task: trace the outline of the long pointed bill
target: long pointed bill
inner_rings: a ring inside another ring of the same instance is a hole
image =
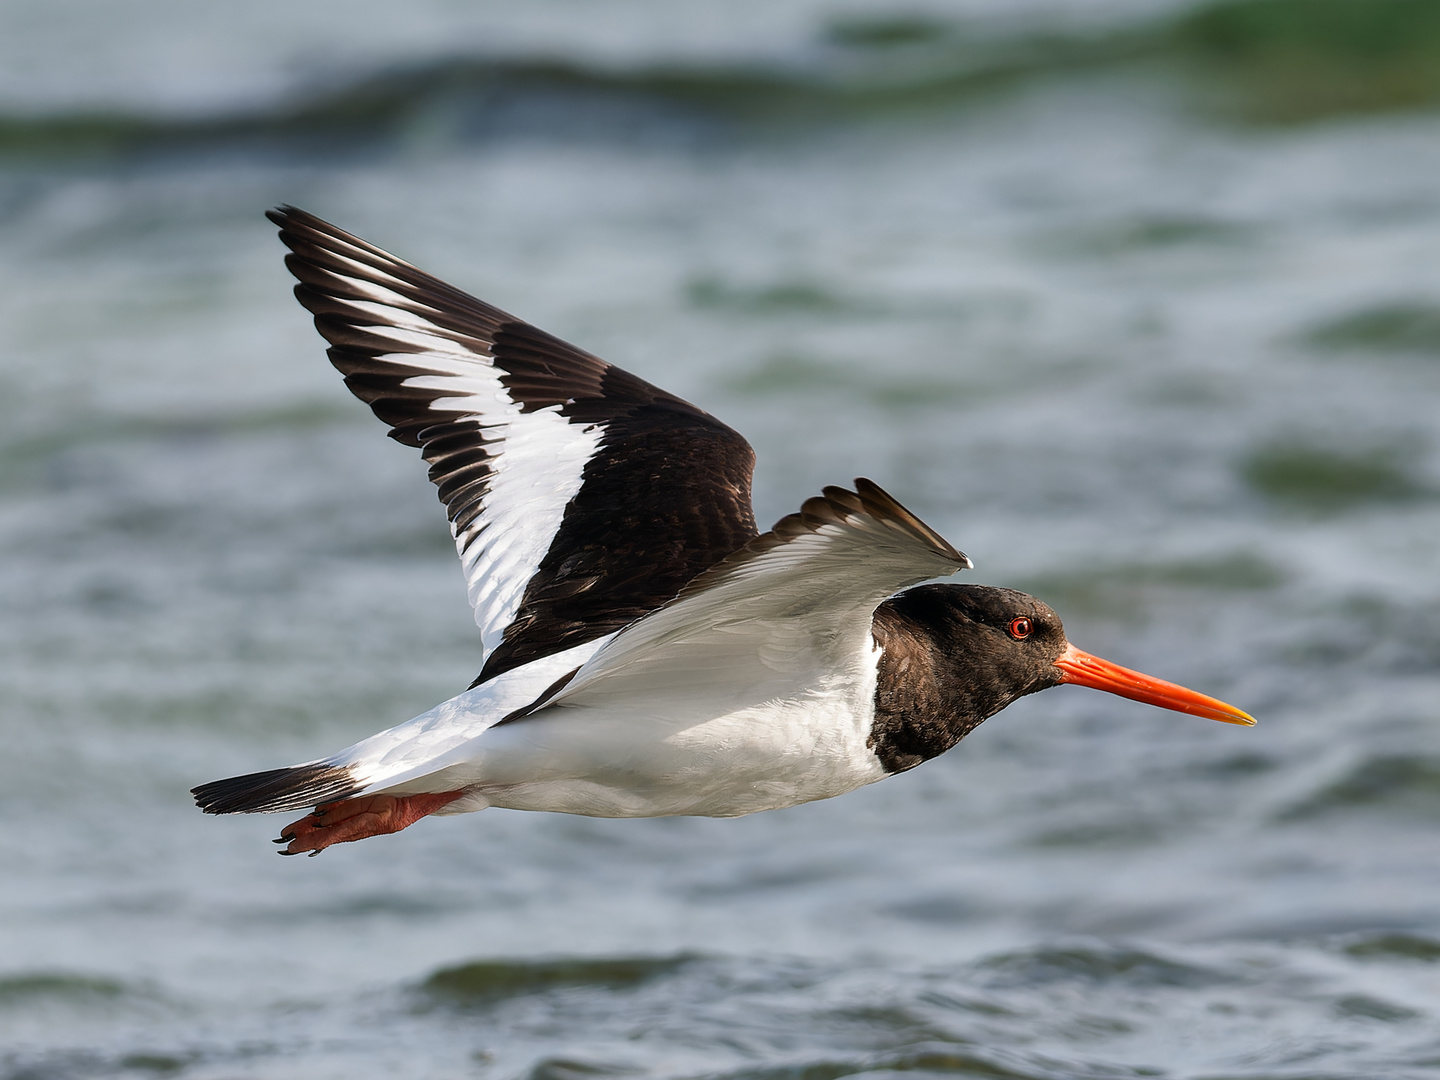
[[[1240,725],[1252,725],[1256,722],[1250,715],[1226,703],[1183,687],[1117,665],[1068,645],[1066,650],[1054,663],[1062,671],[1064,683],[1089,687],[1175,711]]]

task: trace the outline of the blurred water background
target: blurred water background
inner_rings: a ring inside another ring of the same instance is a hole
[[[956,0],[652,0],[198,5],[180,0],[4,0],[0,34],[0,1078],[290,1078],[875,1077],[1419,1078],[1440,1076],[1440,6],[1438,0]],[[872,476],[973,556],[976,580],[1030,589],[1057,606],[1079,646],[1235,701],[1262,721],[1245,731],[1063,687],[1013,706],[939,761],[842,799],[744,819],[611,822],[490,810],[294,861],[273,856],[274,818],[205,819],[186,795],[195,782],[314,757],[419,712],[468,684],[479,650],[442,514],[419,461],[347,394],[298,304],[264,208],[303,206],[698,403],[746,434],[758,450],[758,516],[770,522],[825,484]]]

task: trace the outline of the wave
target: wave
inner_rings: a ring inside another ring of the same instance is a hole
[[[1352,814],[1358,811],[1369,811],[1421,821],[1431,821],[1440,816],[1440,758],[1407,754],[1376,754],[1357,761],[1342,775],[1327,782],[1281,811],[1277,818],[1284,822],[1306,821],[1338,813]]]
[[[311,154],[413,141],[467,143],[498,136],[536,133],[555,136],[666,134],[678,130],[831,123],[883,112],[952,103],[1001,78],[1018,74],[1016,63],[993,61],[895,71],[887,64],[822,63],[772,67],[653,66],[636,69],[610,69],[562,59],[449,57],[382,71],[328,88],[301,92],[265,106],[197,116],[165,116],[95,110],[45,116],[0,115],[0,156],[49,157],[260,146]]]
[[[62,1004],[75,1007],[109,1004],[127,997],[144,997],[149,995],[121,981],[107,977],[66,972],[40,970],[0,976],[0,1011],[12,1008],[44,1004],[49,1005]]]
[[[437,970],[424,979],[418,988],[419,994],[431,1004],[455,1007],[471,1007],[490,1004],[519,996],[565,989],[588,988],[612,991],[631,989],[671,976],[699,962],[700,956],[687,953],[664,957],[623,957],[492,960],[476,961]]]
[[[1335,449],[1312,441],[1269,442],[1244,454],[1238,463],[1240,478],[1251,491],[1279,508],[1319,515],[1337,514],[1379,504],[1394,504],[1431,500],[1439,495],[1425,479],[1418,468],[1418,446],[1396,445],[1354,450]]]
[[[915,1073],[925,1076],[950,1076],[996,1080],[1052,1080],[1059,1076],[1075,1075],[1075,1068],[1090,1072],[1085,1066],[1006,1049],[941,1043],[928,1043],[877,1054],[797,1060],[778,1065],[762,1065],[711,1074],[712,1080],[840,1080],[851,1077]],[[541,1075],[582,1075],[578,1070],[574,1073]]]
[[[1202,108],[1237,119],[1277,123],[1304,121],[1339,114],[1427,106],[1440,102],[1440,0],[1220,0],[1164,19],[1085,32],[1023,31],[1002,36],[973,25],[906,17],[836,22],[790,60],[704,64],[658,63],[616,68],[568,58],[452,56],[367,73],[325,87],[301,89],[268,104],[182,116],[94,109],[44,115],[0,114],[0,161],[259,147],[310,156],[428,141],[462,143],[511,134],[605,138],[802,128],[944,112],[982,100],[994,91],[1026,82],[1116,71],[1175,77]]]
[[[1121,986],[1134,989],[1150,989],[1166,987],[1204,987],[1226,983],[1232,977],[1220,971],[1164,957],[1138,948],[1095,944],[1097,945],[1043,946],[991,957],[976,965],[991,986],[1029,987],[1063,983]]]
[[[1301,343],[1324,351],[1409,354],[1422,357],[1440,355],[1440,306],[1423,300],[1399,299],[1366,307],[1320,322],[1302,333],[1299,338]]]
[[[1347,955],[1364,960],[1391,961],[1416,961],[1426,963],[1440,963],[1440,940],[1418,934],[1393,931],[1372,934],[1350,941],[1343,950]]]

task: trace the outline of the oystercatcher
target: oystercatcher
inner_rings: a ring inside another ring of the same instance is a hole
[[[761,535],[756,529],[750,496],[753,450],[740,435],[696,407],[465,293],[304,211],[284,206],[273,212],[297,288],[348,387],[391,427],[390,437],[419,448],[446,509],[485,652],[471,688],[416,718],[313,762],[211,782],[192,789],[199,808],[213,814],[309,810],[279,838],[287,856],[403,829],[423,816],[504,807],[610,817],[677,815],[734,816],[832,797],[913,767],[949,749],[980,723],[1023,695],[1068,682],[1219,721],[1251,725],[1253,718],[1226,703],[1090,656],[1069,644],[1055,611],[1024,592],[980,585],[918,584],[971,568],[970,560],[869,479],[825,490]]]

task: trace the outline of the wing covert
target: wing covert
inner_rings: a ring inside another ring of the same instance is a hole
[[[566,684],[534,707],[588,704],[603,700],[636,702],[681,691],[691,697],[702,684],[712,700],[734,691],[759,700],[795,685],[797,672],[840,672],[867,652],[873,612],[882,601],[905,587],[970,568],[970,560],[871,481],[856,479],[856,491],[832,487],[696,578],[670,603],[622,631],[590,658]]]

